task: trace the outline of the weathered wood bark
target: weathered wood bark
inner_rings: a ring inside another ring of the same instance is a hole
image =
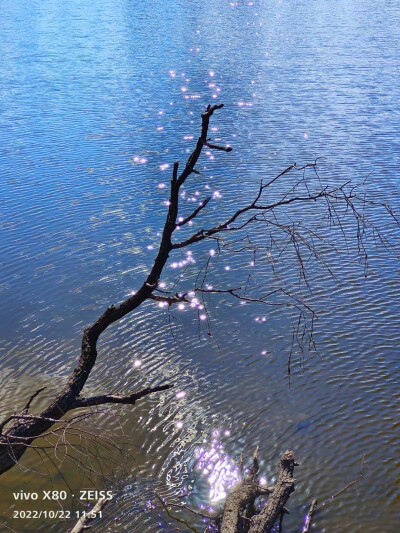
[[[258,447],[253,457],[253,464],[248,473],[242,480],[235,485],[226,499],[223,508],[210,514],[197,511],[184,504],[168,503],[156,495],[170,518],[182,524],[195,533],[200,533],[197,529],[181,518],[173,515],[168,508],[173,507],[184,509],[209,521],[204,533],[270,533],[273,528],[277,529],[279,520],[279,532],[282,532],[282,524],[284,515],[290,513],[286,506],[288,500],[295,489],[294,468],[299,465],[295,460],[293,452],[286,450],[280,461],[276,484],[270,487],[261,486],[258,475],[259,467],[257,456]],[[308,512],[304,519],[302,533],[309,533],[314,515],[317,511],[317,499],[314,499]],[[348,484],[321,504],[321,508],[330,503],[337,497],[363,478],[362,472],[359,477]],[[241,473],[244,477],[243,465],[241,465]],[[257,502],[258,497],[263,498]]]
[[[228,496],[225,503],[223,511],[220,533],[240,533],[240,531],[247,530],[246,526],[241,524],[248,519],[244,516],[247,507],[253,508],[256,498],[262,495],[270,494],[271,490],[258,485],[258,481],[255,477],[252,479],[244,480],[237,485]]]
[[[248,475],[236,485],[228,496],[224,505],[220,520],[214,522],[220,533],[269,533],[276,522],[287,511],[285,506],[291,494],[294,490],[294,483],[293,474],[295,463],[293,452],[286,451],[280,461],[276,485],[269,487],[260,486],[258,475],[257,449],[253,458],[253,465]],[[267,501],[261,510],[257,510],[256,501],[260,496],[267,496]]]
[[[291,494],[295,489],[293,476],[294,468],[297,464],[295,461],[293,452],[287,450],[281,458],[277,482],[266,504],[259,514],[256,515],[252,518],[249,533],[268,533],[274,525],[279,516],[285,512],[285,506]]]

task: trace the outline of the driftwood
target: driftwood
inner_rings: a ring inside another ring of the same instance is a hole
[[[282,531],[283,516],[289,512],[286,506],[287,502],[295,488],[294,469],[298,464],[295,460],[293,452],[286,450],[280,461],[276,485],[267,488],[260,485],[258,475],[257,449],[253,459],[253,465],[246,477],[236,485],[226,499],[222,512],[210,519],[214,527],[213,531],[220,533],[269,533],[279,520],[279,531]],[[313,517],[317,512],[318,499],[313,499],[309,510],[305,518],[301,533],[310,533]],[[351,487],[364,478],[362,471],[358,478],[350,482],[336,493],[321,504],[318,508],[323,508]],[[258,497],[267,495],[266,502],[260,507],[256,501]]]
[[[196,511],[186,505],[169,503],[156,494],[168,516],[178,522],[185,525],[187,529],[199,533],[195,527],[181,518],[174,515],[170,512],[169,507],[175,507],[186,510],[207,520],[208,524],[204,533],[269,533],[279,518],[281,527],[284,514],[289,513],[286,504],[291,494],[295,490],[293,477],[294,467],[298,465],[294,458],[293,452],[287,450],[281,458],[275,486],[267,487],[260,483],[259,473],[259,465],[257,455],[258,447],[254,453],[252,466],[245,473],[241,464],[241,479],[232,489],[226,498],[223,508],[211,515]],[[258,497],[262,500],[257,501]]]
[[[221,523],[219,527],[219,533],[267,533],[272,529],[278,518],[282,517],[284,513],[288,512],[285,506],[291,494],[294,490],[294,481],[293,474],[294,468],[297,464],[292,451],[286,451],[281,458],[276,484],[272,487],[264,487],[260,484],[258,476],[259,467],[256,452],[253,458],[253,465],[248,475],[236,485],[227,498],[223,509]],[[268,498],[261,510],[257,509],[256,501],[261,495]]]
[[[287,512],[285,506],[291,494],[295,489],[293,476],[294,468],[297,464],[292,451],[286,451],[281,458],[280,463],[277,481],[266,504],[261,511],[252,518],[249,533],[268,533],[274,525],[277,519]]]
[[[258,475],[259,467],[257,455],[258,449],[256,449],[253,458],[253,464],[248,473],[233,489],[227,497],[222,513],[220,528],[220,533],[237,533],[241,531],[246,531],[251,517],[255,510],[255,502],[258,497],[262,495],[269,495],[273,489],[261,486],[259,483]]]
[[[252,466],[245,473],[241,462],[241,479],[232,489],[226,498],[223,507],[210,513],[193,509],[187,505],[180,503],[170,503],[155,494],[169,518],[185,526],[185,530],[201,533],[193,524],[179,516],[173,515],[169,508],[174,507],[201,517],[208,524],[202,533],[269,533],[278,529],[282,532],[284,514],[291,514],[286,506],[290,496],[295,490],[294,468],[298,465],[292,451],[286,451],[281,458],[277,477],[275,485],[267,487],[260,483],[257,453],[258,447],[254,453]],[[303,533],[310,533],[313,519],[318,510],[332,503],[335,499],[364,478],[362,471],[360,476],[321,503],[317,508],[318,500],[314,498],[301,526],[297,529]]]

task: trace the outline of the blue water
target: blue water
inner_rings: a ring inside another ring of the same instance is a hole
[[[82,2],[2,0],[0,5],[1,299],[1,412],[5,414],[23,406],[35,388],[48,386],[35,408],[43,407],[65,381],[77,357],[82,330],[112,302],[117,303],[139,286],[153,259],[164,217],[173,160],[183,161],[199,133],[200,113],[208,103],[223,102],[226,107],[213,117],[211,136],[233,146],[233,152],[205,154],[198,167],[203,173],[186,186],[187,198],[201,198],[213,191],[215,197],[200,220],[206,225],[217,221],[256,192],[260,179],[272,177],[293,162],[301,164],[321,156],[320,180],[333,184],[366,180],[369,197],[400,208],[398,171],[400,160],[400,38],[398,1],[283,1],[136,2],[125,0]],[[399,263],[379,241],[368,240],[368,277],[358,259],[353,227],[348,223],[348,254],[339,229],[334,227],[331,240],[343,253],[326,248],[324,255],[337,279],[309,260],[312,294],[301,285],[293,253],[267,259],[262,249],[252,276],[259,291],[284,285],[308,300],[319,316],[314,329],[319,356],[294,352],[290,388],[286,369],[295,317],[282,309],[243,306],[227,297],[213,299],[209,309],[212,337],[194,310],[168,311],[149,305],[107,332],[99,346],[99,362],[87,387],[92,392],[125,392],[144,384],[172,380],[186,396],[176,399],[171,393],[155,396],[124,412],[119,420],[125,433],[141,451],[118,472],[118,495],[103,525],[106,531],[172,531],[164,512],[149,509],[154,487],[171,499],[191,485],[191,505],[210,505],[221,486],[195,465],[201,446],[212,467],[235,479],[235,461],[241,451],[249,455],[258,443],[265,476],[273,477],[280,454],[292,447],[301,464],[296,474],[298,488],[289,503],[293,514],[285,519],[287,531],[299,530],[312,498],[322,501],[359,476],[361,467],[365,478],[315,515],[315,531],[395,532],[399,520],[398,353],[400,322]],[[245,284],[252,255],[222,254],[209,276],[215,286]],[[52,525],[10,521],[11,492],[7,488],[1,507],[1,522],[19,531],[67,530],[72,523]],[[0,482],[15,489],[50,486],[50,478],[13,469]],[[397,250],[399,229],[385,210],[375,207],[368,214]],[[67,482],[75,488],[83,485],[79,468],[64,465],[52,481],[61,491]],[[184,274],[188,284],[208,259],[210,245],[193,248],[195,263]],[[317,204],[308,211],[290,211],[292,218],[304,217],[314,229],[326,213],[325,206]],[[93,431],[120,431],[117,420],[104,414],[95,418]],[[45,472],[50,461],[32,452],[24,457],[26,467]],[[209,458],[208,451],[222,444],[226,458],[220,464]],[[164,280],[170,287],[183,269],[167,267]],[[270,239],[263,227],[252,235],[264,247]],[[194,202],[182,199],[182,213],[188,213]],[[314,185],[317,177],[311,172],[306,177]],[[171,263],[185,258],[177,252]]]

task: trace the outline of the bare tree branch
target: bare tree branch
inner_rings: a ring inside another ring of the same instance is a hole
[[[169,511],[168,506],[160,496],[156,493],[155,494],[156,496],[160,502],[169,517],[175,521],[181,523],[191,531],[195,533],[200,533],[197,529],[192,526],[187,522],[185,520],[178,517],[174,515]]]
[[[90,326],[84,329],[81,346],[81,351],[78,363],[71,375],[65,388],[47,408],[36,418],[9,418],[0,425],[1,430],[9,421],[14,420],[13,424],[4,434],[0,434],[0,474],[5,472],[17,463],[34,439],[45,434],[50,427],[70,410],[79,407],[97,405],[104,403],[124,403],[133,404],[136,400],[156,391],[167,390],[172,385],[161,385],[153,389],[148,389],[125,396],[104,395],[90,398],[82,398],[80,394],[88,379],[97,359],[97,342],[102,333],[112,324],[133,311],[150,298],[157,287],[162,272],[173,248],[172,241],[172,236],[177,227],[179,196],[180,189],[189,175],[193,172],[203,148],[208,142],[207,136],[210,119],[214,112],[222,108],[223,104],[209,105],[202,115],[201,134],[193,151],[189,157],[182,172],[178,175],[179,162],[174,163],[170,189],[170,196],[167,213],[160,243],[153,265],[146,279],[138,291],[116,306],[112,305]],[[208,202],[207,201],[187,218],[193,219]],[[30,399],[25,409],[29,408],[31,402],[36,395],[36,392]],[[230,152],[231,148],[227,147],[225,151]]]
[[[183,219],[177,223],[177,227],[181,227],[196,217],[199,212],[204,209],[212,198],[212,196],[209,196],[187,217]]]
[[[134,405],[138,399],[153,393],[162,391],[167,390],[174,385],[162,385],[156,387],[144,389],[136,393],[129,395],[124,396],[112,395],[102,395],[93,397],[81,398],[81,397],[76,400],[74,404],[72,404],[71,409],[86,407],[95,406],[108,403],[121,404],[127,404]]]
[[[302,533],[309,533],[312,522],[313,517],[317,509],[317,503],[318,503],[317,499],[314,499],[306,516],[304,525],[302,531]]]
[[[96,518],[101,517],[101,513],[108,501],[104,499],[99,499],[90,512],[84,513],[79,519],[77,523],[69,533],[82,533],[90,528],[89,524]]]

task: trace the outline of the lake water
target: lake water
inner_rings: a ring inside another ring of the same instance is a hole
[[[23,407],[34,389],[48,387],[34,403],[34,411],[44,407],[64,383],[78,357],[81,333],[109,304],[119,302],[140,285],[153,260],[166,209],[167,191],[173,160],[183,161],[199,133],[200,114],[207,103],[222,102],[227,106],[212,118],[210,135],[234,147],[234,152],[205,154],[191,183],[186,186],[187,198],[202,198],[212,190],[215,196],[201,220],[209,225],[253,195],[261,179],[272,177],[292,163],[304,163],[322,155],[319,177],[329,183],[368,179],[369,196],[400,209],[400,49],[399,3],[394,0],[280,1],[137,2],[126,0],[71,1],[2,0],[0,7],[1,295],[1,412],[3,416]],[[81,458],[82,466],[65,459],[56,472],[54,451],[30,451],[16,468],[2,476],[1,532],[67,531],[73,522],[12,520],[14,490],[74,490],[87,486],[83,464],[104,472],[96,487],[116,490],[98,530],[147,532],[176,530],[155,499],[153,489],[173,502],[188,491],[187,504],[216,508],[226,486],[235,481],[239,454],[249,457],[257,444],[264,477],[273,480],[281,453],[293,448],[300,464],[284,531],[298,531],[313,497],[323,502],[363,473],[364,478],[322,509],[315,517],[313,532],[388,533],[398,531],[400,475],[399,413],[400,263],[378,242],[368,241],[368,277],[358,259],[353,230],[348,224],[348,250],[336,226],[331,236],[339,251],[326,248],[322,252],[337,279],[310,260],[308,264],[312,294],[300,282],[293,255],[268,256],[263,247],[253,268],[251,253],[223,254],[213,264],[207,281],[218,287],[246,284],[261,292],[281,285],[303,297],[319,314],[314,329],[318,353],[293,352],[290,384],[287,369],[295,317],[285,308],[245,305],[226,296],[207,301],[209,320],[201,321],[195,309],[167,310],[148,304],[109,329],[99,342],[99,360],[85,391],[125,393],[150,383],[174,382],[174,391],[149,397],[133,408],[113,409],[93,417],[86,428],[99,439],[100,462],[86,458],[88,444],[73,436],[67,452]],[[192,262],[178,250],[162,279],[170,288],[183,272],[187,284],[193,283],[216,243],[192,248]],[[392,217],[377,207],[370,215],[395,247],[400,236]],[[320,222],[327,208],[317,203],[308,211],[290,211],[297,220],[304,217],[312,227]],[[252,234],[257,243],[267,248],[269,236],[259,227]],[[62,440],[55,436],[58,460],[63,457]],[[125,443],[122,455],[109,442]],[[195,204],[183,199],[182,213]],[[65,509],[79,508],[68,499]],[[311,171],[307,176],[312,185],[316,177]]]

